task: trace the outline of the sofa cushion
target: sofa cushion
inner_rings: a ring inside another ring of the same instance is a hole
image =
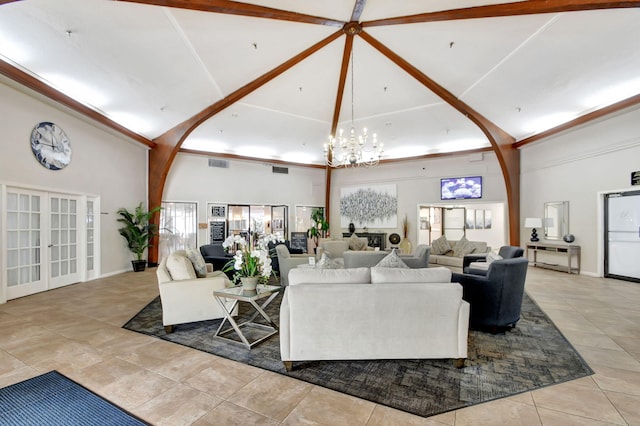
[[[450,269],[443,267],[406,269],[394,268],[375,267],[371,269],[371,284],[384,283],[450,283],[452,273]]]
[[[486,256],[486,263],[489,264],[496,260],[501,260],[504,258],[501,256],[493,252],[489,252]]]
[[[390,253],[377,264],[376,267],[391,268],[400,268],[407,269],[409,268],[400,258],[397,254],[395,249]]]
[[[442,255],[450,251],[451,249],[450,243],[449,243],[447,239],[444,235],[433,241],[431,246],[432,250],[432,254],[438,255]]]
[[[359,251],[364,250],[366,249],[367,245],[367,240],[358,237],[354,232],[348,240],[348,244],[349,250]]]
[[[463,257],[468,254],[471,254],[474,250],[474,248],[468,240],[463,236],[455,245],[453,249],[453,255],[456,257]]]
[[[191,262],[194,268],[195,273],[198,278],[203,278],[207,276],[207,269],[205,261],[203,257],[199,251],[194,249],[186,249],[186,256]]]
[[[288,278],[289,286],[301,284],[329,284],[333,283],[360,284],[369,284],[371,281],[371,275],[370,268],[331,269],[297,268],[291,270]]]
[[[179,280],[196,279],[197,277],[192,262],[183,254],[173,253],[168,256],[166,263],[166,267],[171,277],[175,281]]]

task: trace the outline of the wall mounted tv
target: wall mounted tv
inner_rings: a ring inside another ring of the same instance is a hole
[[[441,200],[447,200],[474,199],[478,199],[482,198],[482,176],[471,176],[467,177],[441,178]]]

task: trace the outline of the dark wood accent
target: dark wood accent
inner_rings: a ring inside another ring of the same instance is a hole
[[[149,206],[156,206],[161,205],[163,192],[167,176],[173,161],[180,149],[181,145],[191,132],[208,119],[241,99],[275,78],[319,50],[343,35],[343,31],[339,30],[266,73],[195,115],[166,132],[154,140],[156,147],[149,154]],[[158,255],[158,236],[152,240],[152,246],[148,252],[149,261],[157,261]],[[152,223],[159,224],[159,212],[152,218]]]
[[[0,0],[0,5],[6,4],[18,1],[21,1],[19,0]]]
[[[251,157],[243,156],[234,154],[220,153],[180,148],[179,153],[185,153],[206,156],[208,157],[225,158],[249,161],[264,163],[277,164],[288,166],[292,166],[309,168],[324,169],[324,165],[315,164],[299,163],[285,161],[274,159]]]
[[[164,325],[164,330],[166,334],[171,334],[173,331],[173,325],[166,325],[165,327]]]
[[[366,0],[356,0],[352,14],[351,19],[352,22],[359,22],[362,13],[366,4]]]
[[[368,238],[366,239],[368,240],[367,245],[370,247],[379,247],[381,251],[386,249],[387,233],[375,232],[370,233],[368,232],[353,232],[358,237]],[[344,233],[343,231],[342,236],[344,238],[349,238],[352,234],[348,232]]]
[[[526,1],[447,10],[399,17],[374,20],[362,23],[363,27],[417,23],[498,17],[580,11],[621,8],[631,8],[640,7],[640,0],[622,1],[582,0],[556,0],[552,1],[540,0],[531,0]]]
[[[464,368],[465,364],[466,358],[458,358],[453,360],[455,368]]]
[[[600,118],[626,109],[640,104],[640,94],[639,94],[616,103],[602,108],[581,116],[575,119],[529,137],[521,140],[513,144],[514,148],[519,148],[528,144],[541,140],[595,120]]]
[[[96,110],[70,97],[46,84],[34,76],[23,71],[5,62],[0,60],[0,74],[4,75],[14,81],[79,113],[107,127],[112,129],[125,136],[150,147],[155,147],[155,143],[148,139],[134,132],[111,120]]]
[[[332,168],[326,165],[325,170],[325,219],[330,225],[329,219],[330,221],[330,210],[331,192]]]
[[[293,368],[293,362],[291,361],[283,361],[283,366],[284,364],[285,369],[287,372],[291,372]]]
[[[344,21],[314,16],[251,4],[225,0],[115,0],[118,1],[175,8],[245,16],[277,20],[281,20],[337,27],[342,27],[345,23]]]
[[[513,147],[515,139],[502,129],[466,104],[446,89],[424,74],[419,70],[366,32],[362,31],[360,35],[365,41],[438,96],[478,126],[489,140],[497,157],[501,167],[506,187],[508,205],[510,245],[520,245],[519,215],[520,207],[520,160],[519,151]]]

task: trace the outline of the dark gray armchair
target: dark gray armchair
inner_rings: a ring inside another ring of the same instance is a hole
[[[486,262],[487,253],[483,253],[481,254],[475,254],[465,255],[463,259],[463,272],[466,274],[487,275],[487,268],[473,268],[470,263],[480,262],[478,263]],[[524,256],[524,251],[521,247],[513,246],[502,246],[499,250],[498,255],[505,259],[520,257]]]
[[[522,257],[498,260],[491,263],[485,276],[470,274],[452,274],[452,282],[459,282],[463,288],[463,299],[470,303],[470,327],[483,330],[488,330],[494,333],[514,327],[520,318],[521,309],[528,263],[527,259]]]
[[[217,243],[215,244],[207,244],[200,247],[200,251],[206,263],[211,263],[215,271],[223,270],[224,266],[233,258],[233,255],[226,252],[221,243]],[[232,271],[226,273],[228,277],[233,275],[233,271]]]

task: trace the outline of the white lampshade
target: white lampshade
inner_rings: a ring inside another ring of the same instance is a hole
[[[540,218],[526,218],[524,227],[527,228],[538,228],[542,227],[542,219]]]

